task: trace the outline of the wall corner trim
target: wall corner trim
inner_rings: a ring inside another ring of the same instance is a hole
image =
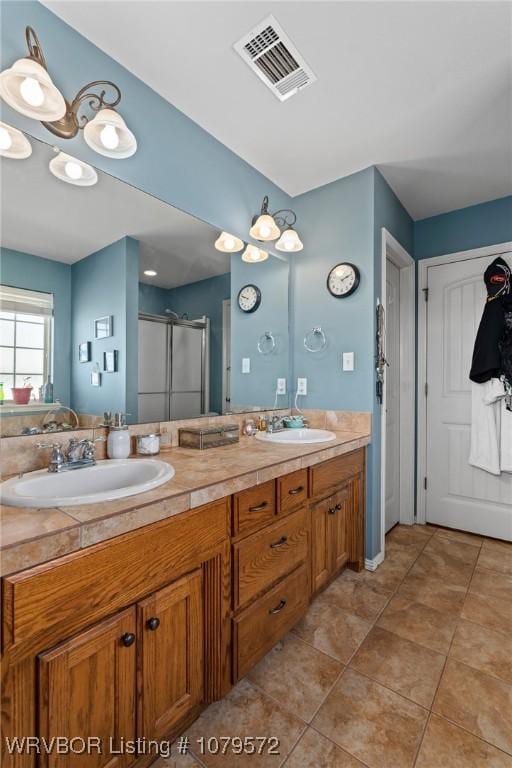
[[[375,571],[378,567],[384,560],[384,554],[382,551],[377,554],[375,558],[371,559],[365,559],[365,569],[371,571]]]

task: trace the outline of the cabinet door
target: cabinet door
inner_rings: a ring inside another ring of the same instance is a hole
[[[331,554],[330,531],[331,528],[329,511],[332,505],[332,499],[328,498],[313,506],[311,514],[312,518],[311,524],[312,526],[312,592],[314,593],[324,585],[329,578],[331,571],[331,564],[332,558]]]
[[[349,558],[348,547],[348,535],[347,526],[351,504],[351,487],[350,485],[332,497],[332,505],[330,509],[330,518],[331,534],[330,538],[331,550],[331,571],[333,574],[341,569],[347,562]]]
[[[140,655],[139,688],[141,695],[139,703],[139,737],[158,738],[165,735],[189,712],[203,700],[203,618],[202,573],[199,569],[155,593],[138,604],[138,622],[142,648]]]
[[[347,524],[347,542],[349,558],[349,566],[356,571],[362,570],[364,566],[364,528],[365,506],[365,474],[361,473],[354,478],[350,483],[351,495],[351,502],[348,509]]]
[[[40,764],[46,768],[123,768],[135,760],[134,756],[109,754],[119,748],[121,740],[135,739],[136,646],[135,629],[136,624],[135,609],[131,608],[102,622],[48,651],[38,656],[39,684],[39,710],[40,736],[48,741],[55,737],[80,738],[95,737],[101,739],[101,753],[94,748],[83,754],[53,754],[39,756]]]

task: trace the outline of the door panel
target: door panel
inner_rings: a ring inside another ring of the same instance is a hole
[[[115,748],[119,749],[120,740],[135,739],[136,644],[135,639],[136,617],[133,607],[110,619],[105,620],[38,657],[39,681],[39,706],[40,736],[49,739],[58,736],[87,738],[92,736],[101,738],[103,755],[93,750],[88,754],[40,754],[40,765],[46,768],[124,768],[136,759],[129,755],[109,755],[110,738]]]
[[[168,419],[167,410],[167,406],[168,398],[166,393],[143,394],[139,394],[138,399],[138,422],[141,423],[166,421]]]
[[[172,331],[172,390],[181,392],[202,390],[202,352],[203,330],[186,326],[174,325]]]
[[[400,521],[400,364],[400,271],[388,258],[386,266],[386,357],[388,364],[385,375],[386,399],[386,433],[385,522],[386,532]]]
[[[332,540],[332,558],[331,569],[333,573],[337,572],[348,560],[348,541],[347,530],[348,520],[352,495],[350,486],[333,497],[333,505],[334,513],[331,514]]]
[[[329,516],[328,511],[331,505],[331,496],[329,498],[315,505],[311,510],[312,532],[312,589],[313,593],[320,589],[329,579],[331,571],[331,564],[332,558],[331,554],[330,531]]]
[[[200,416],[202,412],[201,403],[202,398],[200,390],[197,392],[172,392],[170,398],[170,417],[172,420],[194,418]]]
[[[139,632],[142,639],[142,651],[140,659],[139,684],[141,692],[138,733],[139,737],[158,738],[163,736],[169,731],[189,712],[203,700],[203,619],[202,574],[201,569],[196,571],[154,594],[138,604],[138,620]]]
[[[165,392],[168,387],[167,375],[168,345],[167,337],[168,327],[166,323],[139,319],[138,326],[139,330],[138,391],[144,393]]]
[[[471,422],[471,385],[469,373],[474,342],[486,299],[486,293],[483,276],[486,267],[494,260],[493,256],[431,267],[428,270],[427,377],[428,383],[427,414],[427,492],[426,517],[429,522],[499,538],[512,539],[512,474],[506,473],[496,476],[469,465]],[[512,264],[512,254],[505,254],[505,259]]]

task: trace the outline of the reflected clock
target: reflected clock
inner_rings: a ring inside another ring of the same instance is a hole
[[[238,305],[241,310],[246,313],[251,313],[256,311],[260,305],[261,301],[261,291],[256,285],[248,284],[241,288],[238,294]]]

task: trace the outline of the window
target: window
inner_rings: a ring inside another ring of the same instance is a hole
[[[11,387],[21,387],[28,376],[33,389],[32,397],[37,396],[39,387],[52,375],[52,361],[51,352],[53,312],[53,294],[43,293],[0,285],[0,382],[3,382],[6,400],[12,400]]]

